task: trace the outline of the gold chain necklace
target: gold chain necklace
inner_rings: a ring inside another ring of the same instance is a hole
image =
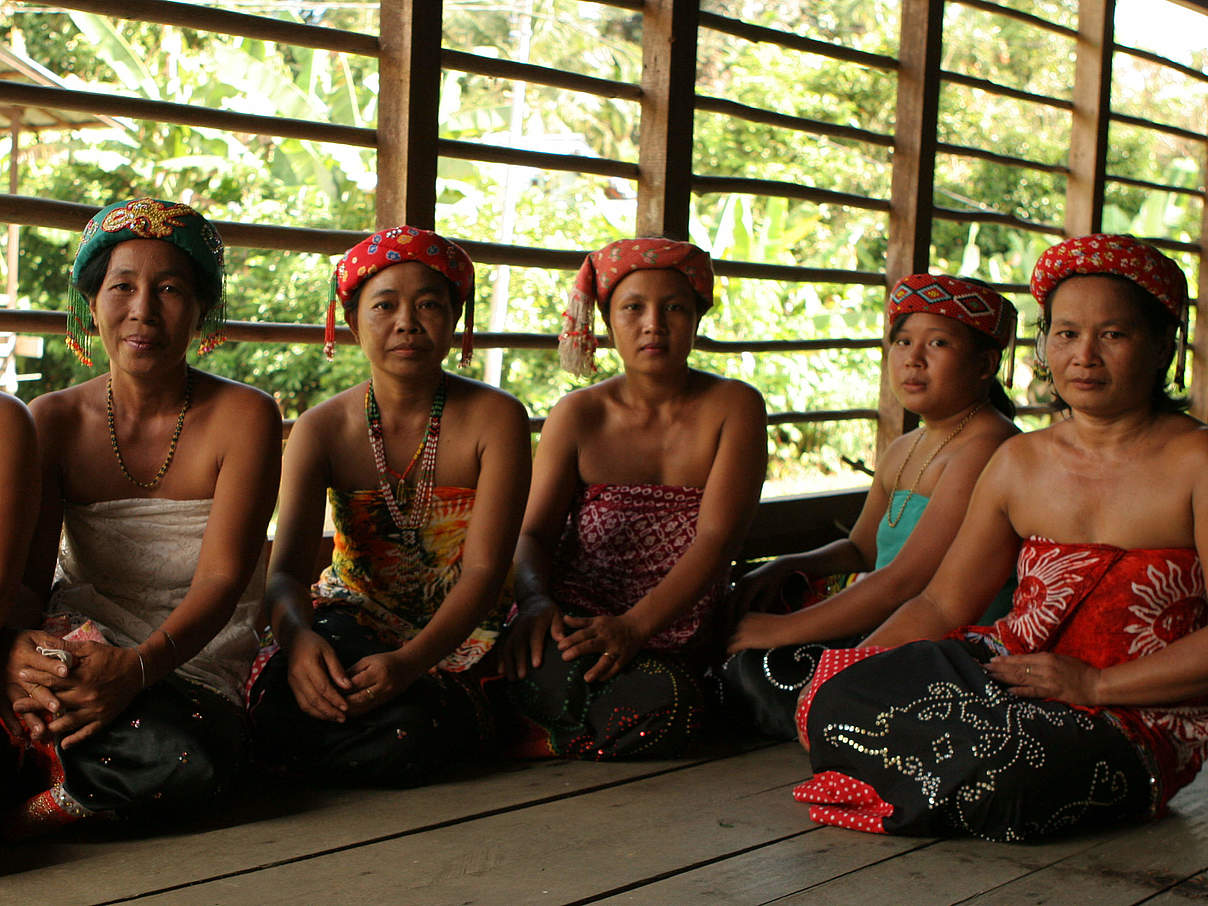
[[[193,373],[191,369],[187,369],[184,403],[180,411],[165,460],[153,478],[147,482],[137,480],[128,471],[119,448],[116,431],[113,405],[112,376],[107,379],[106,398],[107,423],[110,442],[121,472],[126,479],[137,486],[146,489],[152,489],[157,487],[172,462],[183,427],[185,416],[190,407],[193,381]]]
[[[975,405],[961,420],[955,428],[936,448],[921,466],[896,516],[893,513],[893,499],[898,491],[903,471],[927,432],[925,428],[920,432],[898,470],[889,499],[889,509],[886,515],[888,526],[895,527],[899,524],[910,501],[913,497],[920,480],[929,466],[944,447],[958,435],[985,404],[984,400]]]

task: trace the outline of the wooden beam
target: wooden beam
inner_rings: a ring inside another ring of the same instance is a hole
[[[1066,235],[1077,236],[1100,231],[1103,211],[1110,104],[1115,0],[1080,0],[1079,7],[1074,96],[1066,206]]]
[[[380,0],[380,47],[377,140],[377,176],[375,226],[379,229],[405,223],[430,230],[435,227],[436,184],[438,153],[442,0]]]
[[[19,224],[10,223],[7,227],[6,258],[6,307],[17,308],[19,253]],[[13,110],[8,112],[10,117],[10,151],[9,194],[16,195],[19,189],[20,144],[21,118],[19,111]]]
[[[131,20],[176,26],[219,34],[241,36],[280,43],[369,56],[378,56],[378,40],[371,35],[297,23],[271,17],[252,15],[203,6],[195,3],[168,2],[163,0],[68,0],[54,6]]]
[[[934,170],[936,153],[944,4],[943,0],[903,0],[901,11],[901,46],[892,177],[886,274],[887,288],[906,275],[928,270],[933,216]],[[887,370],[883,366],[879,398],[878,455],[892,440],[914,427],[918,419],[903,409],[892,394]]]
[[[247,114],[193,105],[151,100],[105,92],[90,92],[0,80],[0,104],[88,113],[97,116],[127,117],[149,121],[206,127],[228,132],[296,138],[304,140],[329,142],[364,147],[373,147],[375,143],[374,131],[370,129],[284,117]],[[76,125],[63,123],[63,129],[74,129]]]
[[[1197,295],[1194,331],[1189,339],[1189,353],[1191,377],[1189,386],[1190,414],[1202,421],[1208,421],[1208,301],[1201,304],[1201,300],[1208,300],[1208,200],[1201,205],[1201,222]],[[1208,155],[1208,141],[1204,150]]]
[[[698,18],[698,0],[648,0],[643,17],[643,64],[637,212],[637,234],[687,240],[691,183]]]

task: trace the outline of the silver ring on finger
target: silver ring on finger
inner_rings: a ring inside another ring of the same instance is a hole
[[[616,659],[617,655],[609,651],[604,651],[601,656],[611,659]]]

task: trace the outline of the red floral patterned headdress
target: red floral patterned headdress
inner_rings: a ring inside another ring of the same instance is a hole
[[[326,322],[324,351],[328,359],[333,358],[335,345],[335,313],[337,300],[345,306],[359,287],[373,275],[390,266],[408,261],[416,261],[438,272],[448,279],[455,292],[454,304],[464,308],[464,316],[460,364],[464,366],[470,363],[473,346],[473,304],[474,272],[471,258],[460,246],[431,231],[404,225],[374,233],[350,249],[337,264],[333,275]]]
[[[595,308],[606,310],[613,292],[620,281],[634,271],[649,269],[674,269],[684,274],[700,301],[698,310],[701,315],[712,305],[713,273],[709,254],[691,243],[661,238],[636,238],[616,241],[588,255],[576,276],[567,309],[563,313],[564,328],[558,338],[561,367],[577,375],[586,375],[595,371],[594,356],[597,345],[594,328]]]
[[[1130,280],[1152,295],[1170,314],[1177,326],[1178,336],[1175,383],[1183,390],[1188,327],[1187,320],[1188,295],[1186,278],[1177,264],[1154,247],[1129,235],[1111,234],[1092,234],[1066,240],[1046,250],[1037,261],[1031,277],[1030,290],[1043,310],[1050,295],[1063,279],[1075,275],[1110,275]]]

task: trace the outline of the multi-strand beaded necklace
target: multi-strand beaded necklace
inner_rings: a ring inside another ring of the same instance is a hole
[[[190,407],[193,382],[193,369],[185,369],[187,373],[184,400],[174,431],[171,437],[166,458],[152,479],[145,482],[134,478],[127,468],[119,448],[116,430],[111,375],[106,381],[106,408],[108,432],[111,445],[122,475],[133,484],[144,489],[152,489],[157,487],[166,473],[173,459],[182,430],[186,414]]]
[[[407,543],[413,545],[418,543],[420,531],[429,519],[435,482],[436,462],[441,420],[446,399],[446,377],[443,372],[430,411],[426,432],[404,472],[400,474],[389,468],[386,459],[380,411],[375,397],[371,379],[366,389],[365,408],[370,444],[378,476],[380,490],[391,518]],[[405,496],[405,481],[418,462],[419,466],[415,487],[406,516],[400,510],[399,503]],[[391,488],[390,480],[392,476],[397,479],[397,490]]]

